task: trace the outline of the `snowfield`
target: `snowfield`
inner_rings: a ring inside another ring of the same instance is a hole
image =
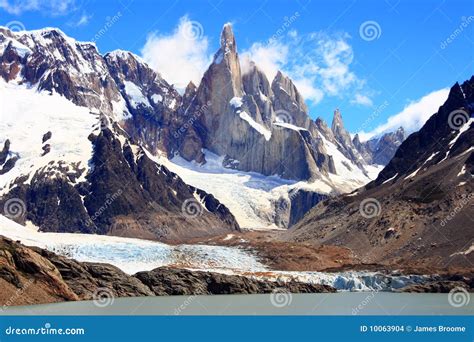
[[[218,246],[196,245],[181,245],[173,246],[158,242],[136,239],[97,235],[60,233],[42,233],[31,227],[24,227],[0,215],[0,234],[28,246],[36,246],[79,261],[88,262],[109,263],[121,269],[128,274],[134,274],[140,271],[148,271],[161,266],[165,266],[248,276],[259,279],[288,281],[293,280],[317,284],[326,284],[334,287],[339,290],[362,291],[369,291],[376,290],[387,291],[400,288],[410,284],[420,283],[427,280],[425,276],[408,275],[393,276],[372,272],[343,272],[337,273],[272,271],[258,260],[251,252],[237,248]]]
[[[371,180],[365,176],[353,179],[347,179],[338,175],[331,175],[331,180],[322,178],[313,182],[297,181],[284,179],[278,176],[265,176],[260,173],[239,171],[223,167],[224,158],[217,155],[207,150],[203,150],[207,162],[202,165],[195,162],[188,162],[178,155],[170,160],[163,156],[154,156],[148,153],[149,157],[159,163],[164,165],[182,178],[184,182],[212,194],[231,211],[242,228],[251,229],[281,229],[275,223],[277,201],[281,198],[289,200],[289,191],[293,189],[303,189],[316,192],[320,194],[332,194],[335,186],[342,192],[349,192]],[[373,175],[378,173],[379,169],[373,168]]]
[[[88,163],[92,156],[93,148],[88,136],[99,126],[99,115],[91,114],[88,108],[77,106],[65,98],[57,94],[46,92],[37,92],[36,89],[4,82],[0,79],[0,149],[3,148],[6,139],[10,139],[10,158],[15,156],[20,157],[13,169],[0,177],[0,196],[8,192],[10,182],[22,175],[29,174],[30,178],[25,182],[29,182],[37,169],[52,170],[60,164],[64,166],[74,163],[81,169],[88,169]],[[43,135],[48,132],[52,133],[51,138],[42,144]],[[50,145],[50,152],[43,156],[44,152],[42,148],[46,143]]]

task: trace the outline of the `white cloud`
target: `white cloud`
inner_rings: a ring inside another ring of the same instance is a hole
[[[76,0],[0,0],[0,8],[8,12],[8,13],[18,15],[28,11],[38,11],[53,15],[63,15],[68,13],[76,9]]]
[[[84,12],[79,18],[76,22],[72,23],[72,26],[78,27],[87,25],[92,17],[92,16]]]
[[[149,35],[145,44],[141,51],[142,57],[147,63],[164,77],[164,79],[182,89],[191,81],[198,85],[204,72],[211,61],[211,57],[208,50],[209,46],[208,39],[203,33],[203,28],[199,23],[192,21],[186,16],[181,18],[177,27],[171,34],[165,34],[153,33]]]
[[[250,61],[254,61],[257,65],[266,75],[270,82],[273,80],[279,70],[281,70],[282,66],[287,64],[288,56],[289,46],[285,45],[278,41],[273,40],[266,44],[263,44],[258,42],[253,44],[250,48],[241,54],[241,68],[243,73],[250,69],[248,67]]]
[[[267,75],[271,82],[278,69],[282,71],[292,79],[305,99],[317,104],[326,96],[348,97],[352,95],[353,101],[362,105],[369,105],[371,101],[368,91],[364,91],[365,82],[357,77],[350,67],[353,60],[353,51],[348,42],[349,36],[345,34],[328,35],[322,32],[316,32],[302,36],[293,29],[285,36],[263,43],[259,42],[255,43],[247,50],[242,53],[246,60],[253,60]]]
[[[446,100],[449,93],[449,88],[434,91],[424,96],[420,100],[413,101],[406,105],[402,111],[395,115],[389,117],[385,123],[368,132],[362,131],[358,133],[362,141],[365,141],[373,137],[386,132],[394,131],[401,126],[408,132],[413,132],[419,130],[432,115],[437,112],[439,108]]]
[[[360,94],[361,93],[356,93],[354,97],[350,102],[351,104],[355,104],[369,107],[373,106],[373,103],[371,99],[366,95]]]

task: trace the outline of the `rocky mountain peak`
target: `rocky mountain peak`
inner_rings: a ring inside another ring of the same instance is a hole
[[[400,137],[402,141],[403,140],[404,140],[405,135],[405,131],[403,127],[401,126],[400,126],[395,133],[397,137]]]
[[[360,138],[358,133],[356,133],[353,139],[353,142],[355,146],[360,145],[361,143]]]
[[[334,114],[332,124],[332,128],[333,132],[335,132],[339,130],[344,128],[343,122],[342,115],[338,107],[334,112]]]
[[[221,39],[220,41],[221,45],[221,49],[222,49],[226,52],[234,52],[234,54],[237,50],[234,33],[233,34],[232,26],[230,23],[226,23],[223,27],[221,34]]]
[[[271,85],[274,96],[273,97],[275,111],[283,112],[283,114],[290,115],[289,123],[293,124],[300,127],[308,128],[309,126],[310,120],[307,107],[303,97],[299,92],[292,80],[280,71],[278,71]],[[283,118],[285,122],[288,121]]]

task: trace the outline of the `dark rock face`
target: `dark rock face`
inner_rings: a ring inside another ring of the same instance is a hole
[[[405,265],[425,265],[431,267],[443,265],[467,267],[473,262],[474,254],[469,252],[470,242],[474,237],[474,231],[465,227],[472,227],[473,207],[469,204],[472,199],[474,167],[472,146],[474,146],[474,126],[472,122],[472,104],[474,100],[474,77],[460,85],[454,85],[447,100],[419,131],[410,135],[401,145],[392,159],[375,180],[352,194],[339,196],[323,201],[302,218],[289,232],[287,238],[293,241],[310,241],[317,244],[333,244],[350,248],[356,255],[366,262],[381,262]],[[457,129],[453,128],[452,113],[461,115]]]
[[[455,120],[456,116],[450,116],[454,111],[461,110],[459,118],[464,122],[473,117],[473,112],[472,103],[474,103],[474,77],[460,85],[456,83],[451,89],[447,100],[439,109],[425,124],[419,131],[412,134],[403,142],[389,163],[381,172],[376,180],[367,185],[370,188],[382,184],[385,180],[393,178],[398,179],[411,173],[418,169],[422,166],[427,167],[437,164],[446,157],[452,158],[467,150],[472,144],[472,134],[473,125],[455,141],[453,145],[449,143],[459,134],[459,129],[453,129],[457,123],[451,121]]]
[[[223,294],[247,294],[270,293],[277,289],[284,289],[289,292],[298,293],[336,292],[332,287],[325,285],[317,285],[292,282],[288,283],[260,281],[240,276],[219,274],[215,273],[194,271],[166,268],[161,267],[149,272],[140,272],[135,275],[138,279],[151,288],[156,295],[200,295]]]
[[[3,148],[0,152],[0,175],[4,174],[11,170],[15,165],[16,161],[18,160],[18,156],[10,154],[10,141],[7,139],[4,144]]]
[[[400,292],[415,293],[448,293],[453,290],[462,288],[469,292],[474,292],[474,288],[469,286],[466,282],[462,281],[455,281],[441,280],[439,281],[431,282],[427,284],[421,284],[408,286],[401,289]]]
[[[26,205],[26,215],[16,219],[22,223],[26,220],[30,220],[44,231],[96,233],[165,240],[175,240],[219,234],[240,229],[231,212],[213,197],[201,190],[188,186],[174,173],[150,160],[142,150],[134,154],[128,140],[123,144],[110,129],[103,129],[99,135],[90,137],[94,147],[93,157],[91,161],[92,169],[86,176],[87,182],[71,185],[84,170],[77,170],[76,175],[66,170],[67,177],[52,177],[46,172],[37,172],[33,177],[31,184],[25,184],[21,179],[17,180],[17,186],[12,188],[9,194],[0,199],[2,205],[10,198],[20,198]]]
[[[336,145],[343,154],[357,166],[361,166],[363,161],[360,155],[353,144],[349,132],[345,128],[343,123],[342,116],[338,108],[335,110],[331,129],[335,139],[338,144]]]
[[[316,205],[321,201],[328,197],[325,195],[319,194],[315,192],[301,189],[293,190],[289,195],[291,203],[290,216],[289,222],[288,226],[290,227],[297,223],[300,219]]]
[[[128,109],[131,114],[131,118],[125,122],[124,126],[128,134],[137,141],[142,143],[146,147],[153,153],[158,150],[169,151],[174,147],[170,140],[170,132],[169,128],[172,128],[175,118],[175,112],[181,105],[182,98],[175,89],[144,63],[132,54],[122,51],[117,51],[105,55],[104,58],[109,71],[126,103]],[[145,103],[135,103],[134,93],[128,94],[134,88],[138,88],[144,98]]]
[[[179,144],[179,150],[185,159],[204,161],[201,150],[205,148],[216,154],[223,156],[229,161],[227,166],[246,171],[253,171],[268,175],[277,174],[287,179],[308,180],[319,178],[336,172],[333,159],[327,152],[318,133],[318,126],[310,119],[306,105],[301,95],[291,80],[279,71],[271,84],[263,72],[252,61],[242,72],[234,36],[230,25],[225,25],[221,37],[221,46],[215,55],[213,62],[205,73],[197,90],[190,89],[186,98],[194,98],[185,108],[183,117],[189,118],[186,122],[192,122],[192,127],[185,132]],[[343,151],[344,144],[338,144],[336,138],[332,137],[335,145]],[[362,167],[358,159],[354,157],[357,167]]]

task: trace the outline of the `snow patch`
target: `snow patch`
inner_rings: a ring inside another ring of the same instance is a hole
[[[43,92],[36,92],[34,89],[7,83],[0,79],[0,102],[2,107],[0,114],[0,144],[2,148],[7,138],[11,141],[10,152],[20,156],[14,168],[0,177],[0,195],[8,193],[10,183],[20,176],[29,175],[26,184],[30,182],[35,171],[41,169],[52,172],[58,164],[66,165],[77,164],[87,172],[88,163],[92,156],[92,144],[87,137],[92,133],[99,120],[98,116],[90,113],[88,108],[77,106],[65,98],[55,93]],[[51,145],[51,151],[43,156],[42,136],[49,131],[53,134],[46,143]]]
[[[271,139],[271,135],[272,135],[271,131],[266,128],[262,125],[256,122],[249,114],[244,111],[243,111],[239,113],[240,118],[247,122],[249,125],[262,135],[264,136],[266,141],[268,141]]]
[[[125,91],[128,96],[129,99],[132,106],[132,107],[136,108],[141,104],[145,105],[146,106],[151,107],[151,106],[148,100],[143,94],[141,89],[136,85],[132,82],[128,81],[124,81]]]

